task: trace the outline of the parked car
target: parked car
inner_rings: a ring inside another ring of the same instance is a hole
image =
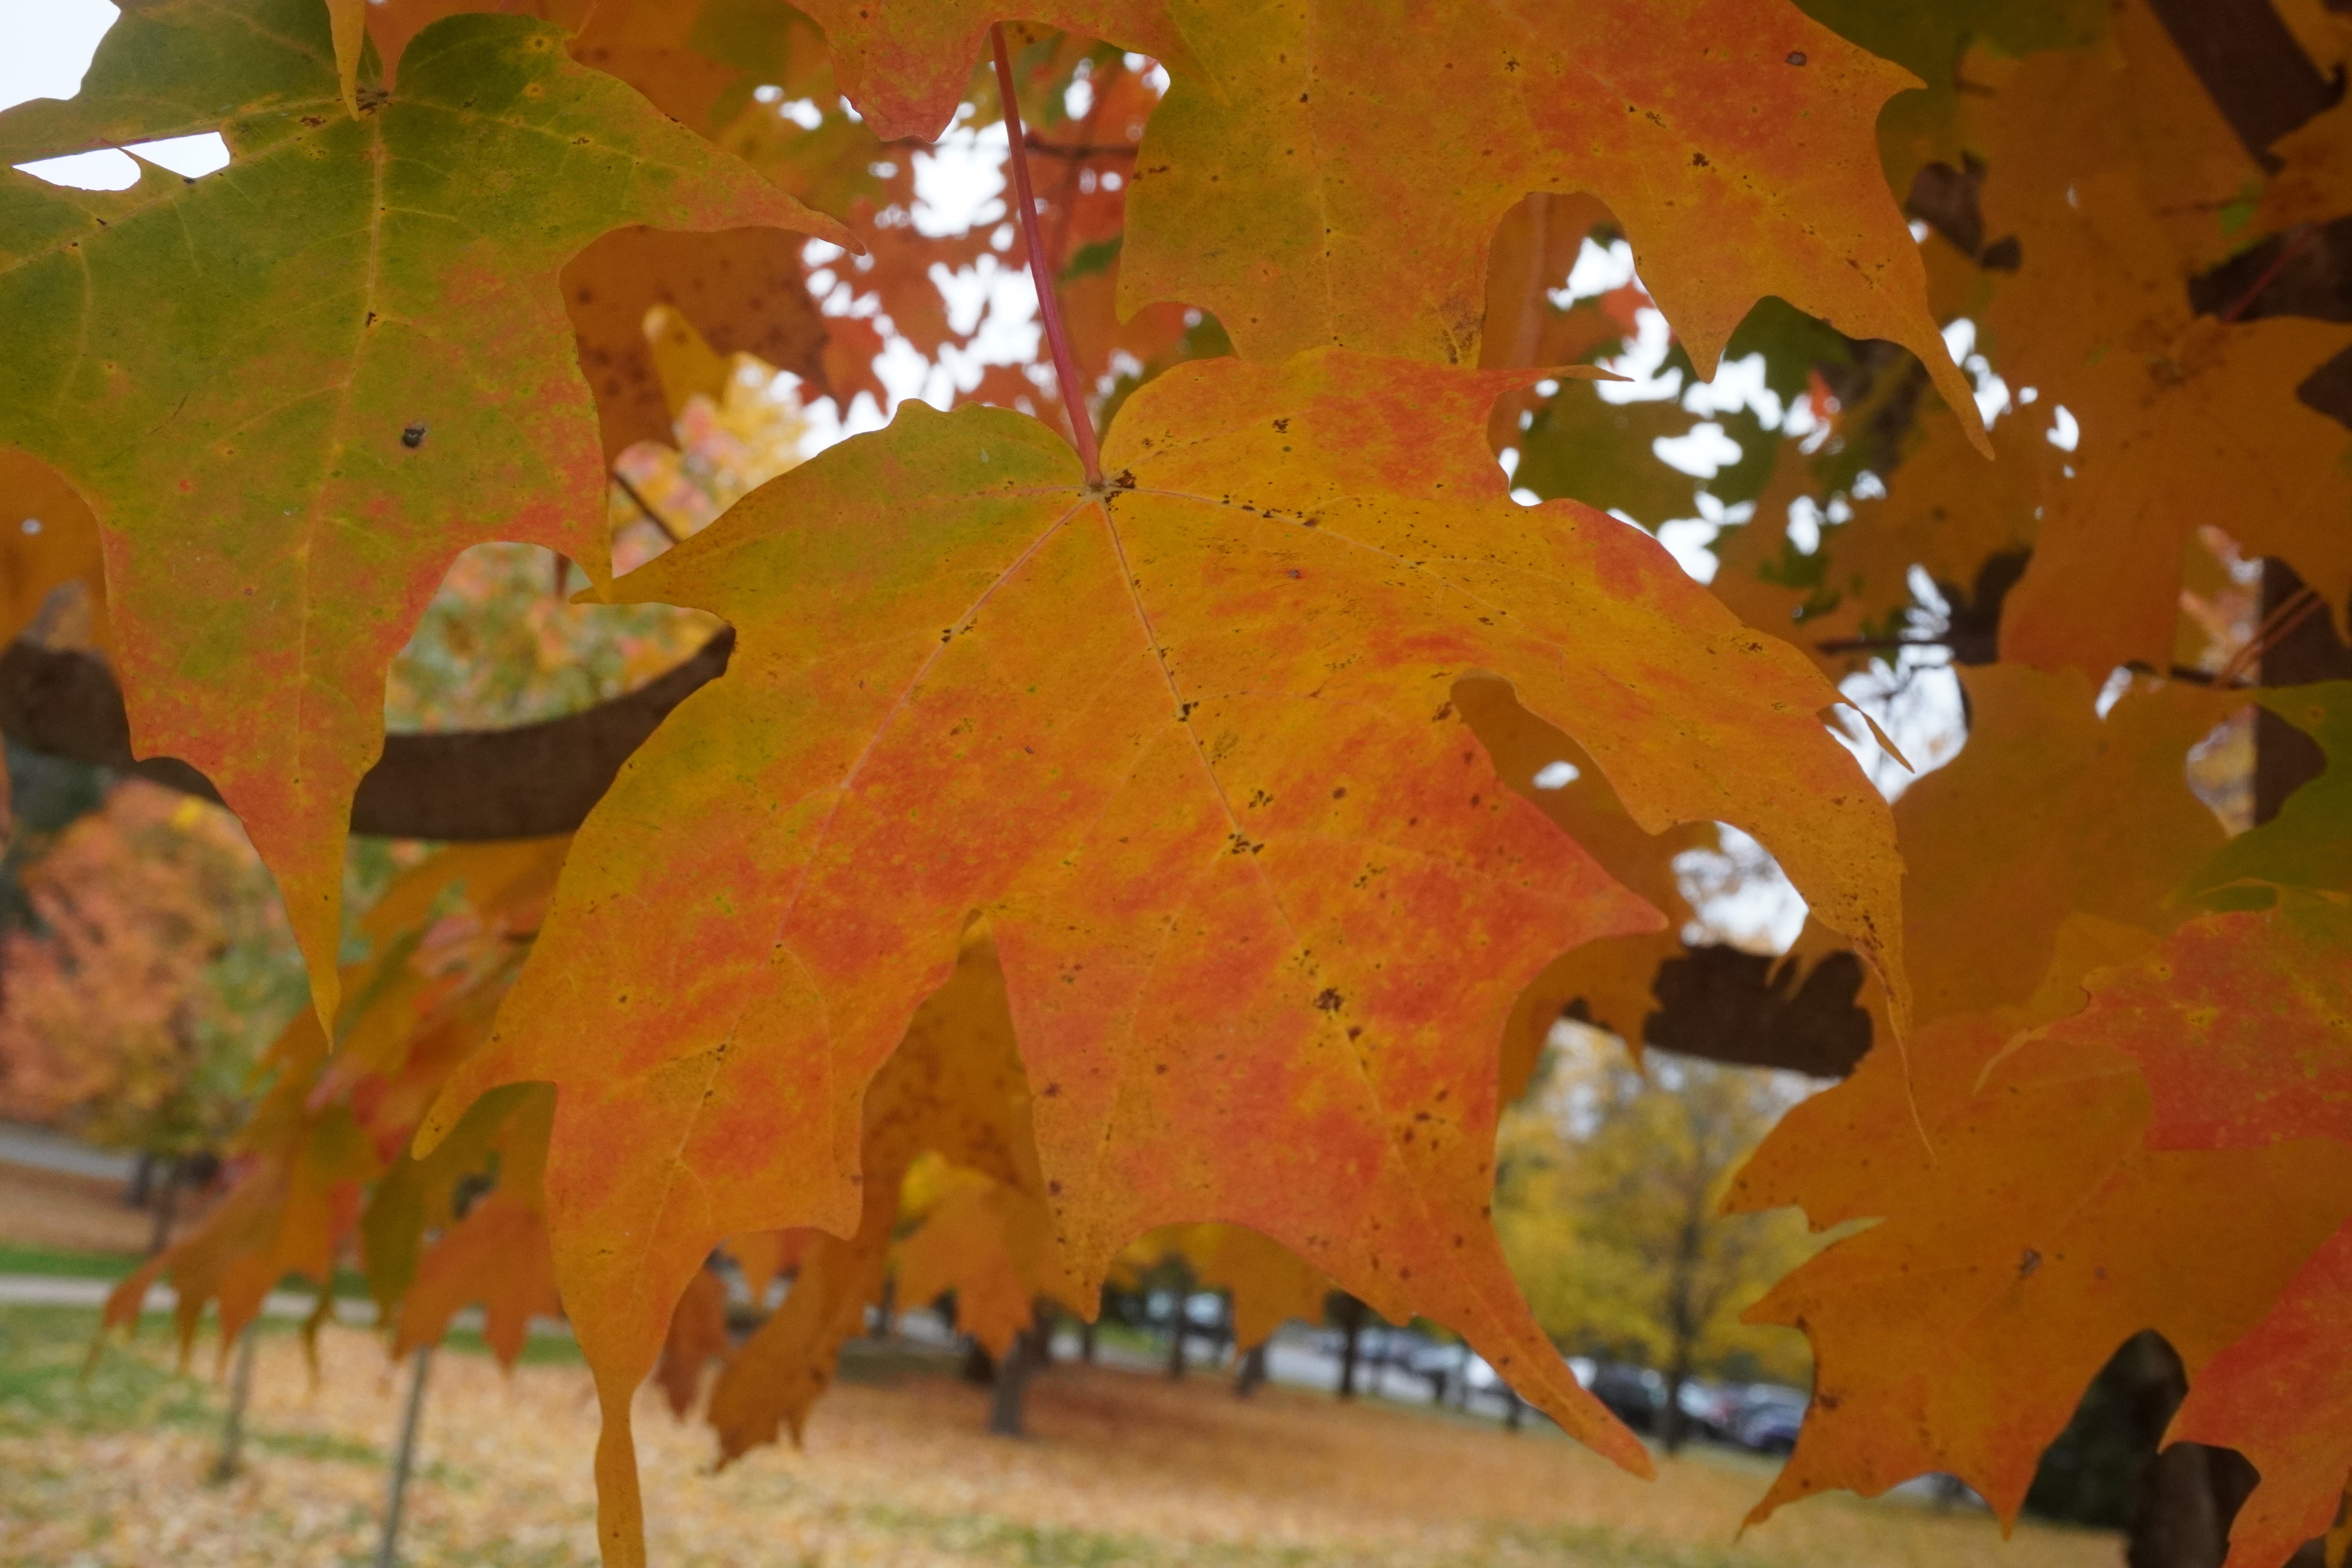
[[[1589,1389],[1598,1400],[1629,1427],[1637,1432],[1647,1434],[1658,1432],[1666,1401],[1666,1384],[1662,1375],[1654,1370],[1621,1363],[1604,1363],[1596,1368]]]
[[[1403,1359],[1403,1366],[1408,1372],[1427,1381],[1433,1403],[1444,1404],[1451,1398],[1458,1399],[1465,1384],[1466,1365],[1476,1358],[1465,1344],[1454,1343],[1430,1343],[1409,1350]]]
[[[1798,1390],[1769,1384],[1756,1384],[1748,1389],[1740,1398],[1732,1437],[1742,1446],[1758,1451],[1785,1453],[1792,1449],[1809,1402],[1808,1396]]]
[[[1677,1401],[1688,1433],[1718,1440],[1731,1440],[1737,1427],[1740,1404],[1739,1396],[1731,1389],[1699,1379],[1686,1377],[1680,1388]]]
[[[1470,1398],[1486,1395],[1507,1401],[1511,1395],[1508,1385],[1484,1358],[1473,1352],[1466,1356],[1462,1372],[1467,1397],[1463,1401],[1466,1408]],[[1567,1367],[1580,1387],[1591,1389],[1596,1373],[1596,1363],[1588,1357],[1577,1355],[1564,1358]]]

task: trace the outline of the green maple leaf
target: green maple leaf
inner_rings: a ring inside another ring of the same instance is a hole
[[[128,13],[109,35],[78,99],[36,101],[0,116],[0,158],[11,163],[95,146],[219,131],[232,156],[226,170],[192,181],[147,164],[131,190],[86,193],[0,170],[0,443],[22,447],[66,474],[100,516],[134,745],[142,753],[175,753],[205,771],[240,816],[286,894],[323,1016],[334,1013],[341,855],[351,792],[381,750],[383,670],[457,552],[494,538],[544,544],[605,575],[604,474],[594,411],[557,287],[560,268],[588,240],[629,223],[704,230],[760,223],[849,237],[658,112],[624,84],[570,62],[560,30],[517,18],[472,15],[438,23],[410,45],[394,94],[363,82],[356,116],[343,108],[325,10],[316,0],[166,0]]]

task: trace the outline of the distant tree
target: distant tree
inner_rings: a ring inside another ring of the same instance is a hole
[[[92,1141],[173,1162],[215,1146],[241,1120],[258,1055],[304,998],[302,969],[269,879],[233,816],[217,807],[134,779],[115,784],[99,809],[71,823],[20,874],[31,923],[0,939],[0,1115],[66,1128]]]
[[[1528,1098],[1506,1117],[1501,1134],[1496,1224],[1539,1322],[1559,1341],[1635,1357],[1664,1371],[1669,1387],[1663,1436],[1673,1449],[1688,1435],[1678,1402],[1683,1384],[1696,1372],[1738,1372],[1803,1383],[1808,1363],[1802,1340],[1786,1329],[1741,1323],[1740,1313],[1814,1247],[1802,1218],[1790,1210],[1758,1215],[1722,1215],[1717,1207],[1729,1178],[1798,1093],[1787,1077],[1653,1052],[1639,1068],[1605,1035],[1578,1030]]]

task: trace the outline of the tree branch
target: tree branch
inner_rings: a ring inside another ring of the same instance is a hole
[[[693,658],[641,689],[564,718],[496,731],[399,733],[387,736],[382,758],[358,786],[350,825],[363,836],[471,841],[541,837],[574,831],[608,786],[620,767],[676,705],[726,668],[735,639],[732,629],[721,629]],[[121,690],[103,661],[89,654],[50,649],[19,639],[0,655],[0,731],[37,752],[120,770],[215,802],[219,794],[199,771],[176,758],[133,759]]]
[[[2268,0],[2149,0],[2151,8],[2243,145],[2268,169],[2277,165],[2268,150],[2273,142],[2341,99],[2345,81],[2321,74]]]
[[[1100,157],[1134,158],[1140,149],[1135,145],[1114,143],[1090,143],[1063,144],[1044,141],[1032,132],[1023,137],[1023,146],[1034,154],[1080,160]]]

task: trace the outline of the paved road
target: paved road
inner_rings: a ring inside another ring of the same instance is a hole
[[[35,1275],[0,1274],[0,1306],[47,1306],[93,1308],[102,1306],[115,1286],[112,1280]],[[271,1319],[303,1321],[316,1309],[316,1296],[298,1291],[276,1291],[266,1297],[261,1312]],[[332,1320],[340,1325],[370,1329],[378,1323],[377,1309],[372,1300],[343,1296],[336,1300]],[[177,1305],[177,1293],[166,1285],[151,1286],[143,1303],[144,1313],[166,1314]],[[569,1324],[539,1318],[529,1325],[531,1337],[572,1338]],[[452,1318],[453,1328],[478,1332],[483,1326],[480,1310],[468,1307]]]
[[[0,1162],[96,1179],[129,1182],[136,1165],[134,1155],[95,1148],[48,1131],[13,1122],[0,1121]]]

